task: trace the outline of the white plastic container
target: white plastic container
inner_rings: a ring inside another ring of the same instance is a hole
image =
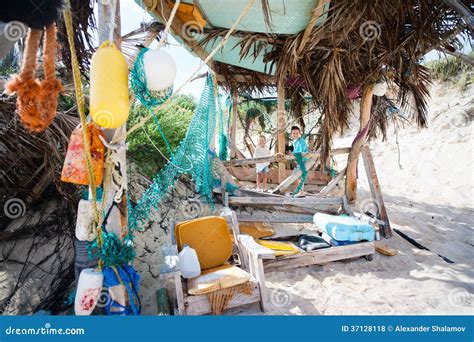
[[[186,243],[183,248],[179,254],[179,267],[183,278],[193,278],[198,276],[201,274],[201,270],[198,258],[196,252],[193,248],[189,247]]]
[[[99,271],[92,268],[82,269],[79,278],[76,292],[75,301],[75,314],[79,316],[80,315],[90,315],[94,309],[96,305],[102,290],[103,282],[103,273]]]

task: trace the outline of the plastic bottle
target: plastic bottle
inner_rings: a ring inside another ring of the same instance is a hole
[[[179,254],[179,267],[183,278],[193,278],[199,276],[201,273],[201,269],[198,258],[196,252],[193,248],[189,247],[186,243],[183,248]]]

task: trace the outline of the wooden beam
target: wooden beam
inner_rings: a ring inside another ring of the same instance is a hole
[[[462,16],[463,16],[471,32],[474,31],[474,16],[469,8],[464,5],[460,0],[444,0],[445,3],[451,7]]]
[[[256,182],[256,168],[243,167],[235,166],[229,166],[228,168],[230,173],[238,180],[241,181]],[[327,185],[331,178],[327,175],[321,176],[321,172],[312,170],[309,170],[305,184],[308,185],[314,185],[323,186]],[[268,184],[274,184],[279,185],[278,178],[279,180],[279,170],[270,168],[268,175]],[[283,171],[285,171],[285,177],[289,178],[292,174],[293,170],[287,169]]]
[[[285,135],[286,120],[285,103],[285,94],[284,81],[286,80],[282,77],[278,80],[277,89],[278,100],[277,117],[277,128],[278,132],[277,139],[277,151],[283,155],[285,154],[285,146],[286,142]],[[279,182],[283,181],[285,177],[286,163],[284,162],[279,162]]]
[[[253,165],[257,163],[264,163],[268,162],[270,163],[275,162],[295,160],[294,154],[290,154],[279,157],[276,155],[265,157],[256,158],[236,159],[222,162],[225,166],[236,166]],[[350,152],[350,147],[344,148],[337,148],[332,150],[331,153],[333,155],[345,154]],[[308,158],[319,157],[321,152],[319,150],[314,152],[309,152],[304,154],[304,157]]]
[[[255,222],[278,223],[313,223],[313,215],[297,214],[285,214],[281,213],[276,215],[272,214],[265,215],[261,214],[241,214],[237,213],[237,218],[239,222]]]
[[[302,57],[301,53],[303,49],[311,35],[311,33],[316,23],[318,18],[323,14],[324,7],[328,2],[329,4],[330,0],[318,0],[317,4],[313,10],[312,11],[312,15],[305,29],[298,48],[298,52],[297,52],[300,58]]]
[[[372,199],[376,202],[378,211],[378,218],[386,223],[381,228],[381,235],[387,238],[392,236],[392,233],[388,217],[383,198],[374,163],[369,147],[365,144],[361,149],[362,155],[369,185],[371,192]]]
[[[171,24],[171,30],[175,36],[179,36],[186,45],[199,57],[204,61],[209,55],[205,49],[198,44],[198,40],[194,39],[187,34],[187,29],[184,23],[176,15]],[[162,22],[166,23],[170,17],[172,9],[168,6],[167,1],[163,0],[143,0],[144,4],[149,12],[151,12],[160,18]],[[214,63],[212,59],[207,62],[208,67],[212,70],[214,70]]]
[[[373,91],[373,85],[368,85],[364,89],[360,106],[360,129],[352,144],[347,163],[347,170],[346,175],[345,190],[348,201],[351,203],[355,202],[357,193],[357,169],[359,156],[361,147],[365,143],[369,128],[369,123],[372,103]]]
[[[252,76],[248,75],[236,74],[238,75],[233,75],[231,79],[229,80],[223,75],[219,74],[216,77],[218,82],[225,82],[232,81],[230,82],[241,83],[247,83],[252,81]],[[259,77],[261,78],[263,82],[270,84],[276,84],[276,77],[272,75],[263,75]]]
[[[339,172],[336,177],[332,180],[320,191],[318,195],[325,196],[343,179],[346,174],[346,168],[345,168]]]
[[[229,199],[229,204],[233,207],[248,207],[266,209],[270,210],[275,214],[285,215],[289,213],[304,214],[310,214],[312,215],[317,212],[332,213],[338,213],[342,207],[342,198],[332,198],[308,197],[304,198],[278,197],[230,197]]]

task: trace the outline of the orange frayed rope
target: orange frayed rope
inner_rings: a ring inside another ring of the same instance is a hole
[[[7,94],[17,93],[17,108],[21,122],[29,130],[33,132],[42,132],[50,125],[55,118],[59,93],[63,91],[63,87],[60,81],[56,78],[55,69],[55,59],[57,43],[56,38],[56,28],[54,24],[50,24],[46,29],[43,46],[43,58],[44,80],[40,80],[35,78],[37,64],[36,57],[37,52],[41,38],[42,30],[30,29],[28,33],[25,50],[20,73],[11,77],[5,87]]]

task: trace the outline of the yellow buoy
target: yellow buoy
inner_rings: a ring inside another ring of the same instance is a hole
[[[90,114],[94,122],[104,128],[117,128],[123,125],[127,121],[129,110],[128,75],[128,66],[124,56],[114,45],[110,46],[105,42],[101,46],[94,54],[91,61],[90,76]]]

